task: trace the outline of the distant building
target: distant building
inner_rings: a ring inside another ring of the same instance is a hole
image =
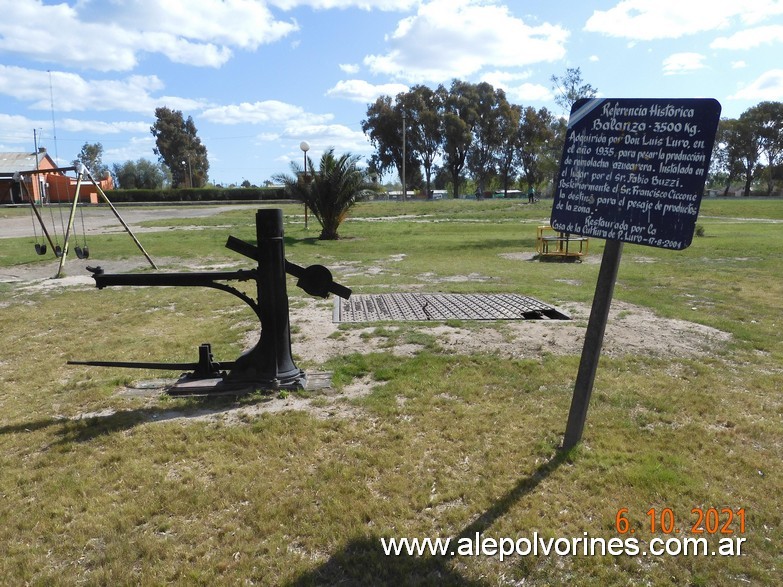
[[[45,148],[40,148],[38,152],[20,152],[0,153],[0,204],[26,203],[31,196],[35,202],[72,202],[75,196],[77,182],[75,177],[70,177],[57,167],[56,163],[48,154]],[[79,202],[98,203],[98,189],[89,181],[83,181],[79,191]],[[102,190],[113,189],[113,181],[110,175],[103,178],[94,178]],[[24,184],[24,189],[18,188],[14,179],[17,175]]]
[[[0,203],[23,203],[26,199],[26,194],[14,188],[14,176],[18,173],[35,170],[45,170],[57,168],[55,163],[47,153],[45,149],[41,149],[37,152],[27,153],[12,152],[8,153],[0,153]],[[21,178],[25,184],[27,194],[33,197],[35,201],[40,201],[42,196],[45,192],[46,174],[40,174],[37,182],[33,175],[25,175]]]
[[[495,191],[492,195],[492,199],[503,198],[522,198],[524,194],[521,190],[514,189],[510,189],[506,191],[499,190],[501,191]]]
[[[422,200],[426,199],[425,194],[422,192],[411,189],[407,189],[403,197],[403,190],[390,190],[386,192],[388,195],[387,199],[392,200],[396,200],[400,201],[404,199],[407,200]]]

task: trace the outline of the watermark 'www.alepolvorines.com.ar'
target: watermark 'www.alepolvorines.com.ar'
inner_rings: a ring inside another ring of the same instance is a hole
[[[545,537],[534,531],[531,537],[513,538],[504,537],[498,538],[484,537],[477,531],[473,537],[447,538],[380,538],[385,556],[478,556],[497,557],[500,561],[513,556],[622,556],[741,556],[743,544],[747,538],[735,537],[722,537],[712,542],[705,537],[655,537],[646,542],[635,537],[611,538],[590,537],[586,531],[582,537],[563,538]]]

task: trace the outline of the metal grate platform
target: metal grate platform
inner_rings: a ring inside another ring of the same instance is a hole
[[[333,322],[419,321],[457,319],[464,320],[570,320],[570,317],[551,306],[533,298],[515,294],[435,294],[413,293],[353,295],[348,301],[335,296],[333,315]]]

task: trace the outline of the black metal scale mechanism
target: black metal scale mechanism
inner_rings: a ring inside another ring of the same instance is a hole
[[[89,267],[98,289],[113,286],[142,286],[209,287],[227,292],[239,298],[253,309],[260,322],[260,336],[258,344],[231,362],[215,361],[209,344],[200,344],[198,363],[162,363],[107,361],[68,361],[73,365],[192,371],[184,374],[168,391],[171,395],[242,393],[259,390],[304,388],[307,380],[305,373],[295,365],[291,353],[289,310],[286,286],[286,273],[298,278],[297,285],[310,295],[325,298],[331,293],[348,300],[351,294],[351,289],[334,282],[331,272],[323,265],[312,265],[305,268],[285,260],[283,232],[283,215],[281,209],[258,209],[256,215],[257,246],[229,235],[226,247],[257,262],[256,269],[219,272],[159,273],[139,274],[107,274],[99,267]],[[257,289],[257,300],[223,282],[256,281]]]

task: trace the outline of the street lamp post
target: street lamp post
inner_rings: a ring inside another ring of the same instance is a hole
[[[193,182],[192,169],[190,161],[190,157],[189,154],[187,157],[187,161],[183,159],[182,163],[183,169],[187,166],[189,182],[188,187],[192,188],[193,186]]]
[[[307,141],[302,141],[300,144],[300,149],[302,150],[304,163],[303,170],[304,175],[303,178],[305,185],[309,182],[310,179],[308,175],[307,164],[307,153],[311,147]],[[304,203],[305,226],[305,230],[308,230],[308,206],[306,200]]]

